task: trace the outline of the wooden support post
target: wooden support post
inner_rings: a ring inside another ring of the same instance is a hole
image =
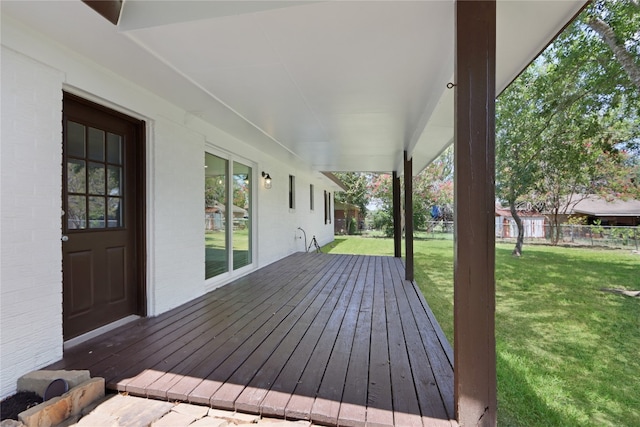
[[[404,183],[405,192],[404,196],[405,226],[405,279],[412,281],[414,280],[414,260],[413,237],[413,220],[412,173],[412,159],[408,159],[408,155],[406,151],[404,153]]]
[[[458,1],[456,3],[455,102],[455,246],[454,279],[454,386],[456,418],[462,426],[496,426],[496,380],[495,325],[495,237],[494,232],[495,196],[494,172],[495,166],[495,54],[496,8],[495,0],[483,1]]]
[[[401,213],[400,180],[396,171],[393,171],[392,176],[392,185],[393,207],[393,215],[394,237],[394,257],[399,258],[401,257],[402,228]]]
[[[117,26],[123,3],[123,0],[82,0],[85,4],[93,9],[102,16],[110,22]]]

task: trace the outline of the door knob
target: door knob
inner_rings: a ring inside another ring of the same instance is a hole
[[[62,235],[61,240],[63,242],[65,242],[69,240],[69,237],[65,235]]]

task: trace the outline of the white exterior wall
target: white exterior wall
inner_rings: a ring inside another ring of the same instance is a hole
[[[258,185],[260,192],[260,210],[258,214],[258,218],[260,229],[259,252],[263,262],[270,263],[294,252],[305,251],[304,235],[297,227],[301,228],[307,233],[307,248],[314,234],[320,246],[333,241],[333,193],[331,189],[331,207],[332,223],[324,224],[324,191],[328,188],[322,185],[322,181],[316,180],[303,170],[293,169],[280,162],[268,162],[258,174],[259,178]],[[289,175],[295,176],[295,209],[289,209]],[[263,170],[271,175],[272,181],[272,189],[264,189],[262,177],[259,173]],[[310,211],[310,184],[314,184],[314,210]]]
[[[60,90],[63,74],[53,69],[2,47],[1,87],[2,112],[0,158],[0,257],[0,284],[2,292],[0,302],[0,354],[2,370],[0,375],[1,395],[6,396],[15,386],[15,372],[26,372],[57,360],[62,354],[61,219],[61,108],[62,94]],[[4,366],[12,366],[13,370],[6,370]]]
[[[212,287],[204,282],[204,151],[208,145],[251,161],[254,169],[254,268],[261,267],[305,248],[298,227],[305,228],[309,242],[313,234],[322,245],[333,240],[333,224],[324,224],[324,190],[331,191],[333,211],[333,184],[319,174],[285,163],[238,140],[158,97],[8,19],[2,19],[2,78],[1,213],[1,280],[0,284],[1,316],[1,398],[13,393],[18,376],[56,361],[62,354],[61,193],[61,127],[62,91],[65,90],[147,121],[146,180],[147,307],[149,315],[156,315],[199,296]],[[288,174],[296,176],[296,210],[288,209]],[[269,172],[273,179],[272,189],[264,189],[261,171]],[[315,211],[309,211],[309,186],[312,182],[315,188]]]
[[[525,238],[545,238],[545,218],[539,218],[523,217],[522,220]],[[504,227],[504,219],[506,218],[509,223],[509,231],[511,237],[517,237],[517,225],[514,219],[510,217],[504,217],[500,216],[495,218],[495,231],[496,237],[503,237],[505,232]]]

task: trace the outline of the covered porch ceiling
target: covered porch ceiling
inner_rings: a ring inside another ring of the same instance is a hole
[[[237,138],[271,154],[319,172],[361,171],[378,172],[402,171],[403,151],[413,158],[414,174],[419,172],[453,141],[454,91],[446,87],[454,78],[454,0],[390,1],[155,1],[125,0],[117,27],[80,1],[2,1],[2,15],[25,24],[121,76],[153,92]],[[583,7],[585,0],[528,1],[524,0],[499,0],[497,6],[497,48],[496,89],[501,92]]]

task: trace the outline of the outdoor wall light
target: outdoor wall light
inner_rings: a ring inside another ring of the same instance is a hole
[[[272,180],[269,174],[263,171],[262,174],[263,179],[264,177],[264,186],[266,189],[270,189],[271,188]]]

